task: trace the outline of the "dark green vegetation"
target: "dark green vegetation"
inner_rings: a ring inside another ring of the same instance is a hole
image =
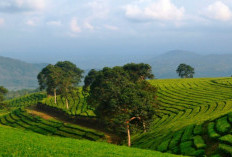
[[[128,146],[131,145],[130,141],[130,137],[131,127],[135,127],[137,129],[144,127],[142,130],[146,131],[147,127],[153,116],[155,112],[155,108],[157,107],[157,103],[155,99],[157,91],[155,87],[149,84],[145,79],[154,77],[151,73],[151,67],[147,64],[138,64],[130,63],[132,64],[127,64],[122,67],[116,67],[110,68],[106,67],[99,71],[90,71],[85,80],[84,90],[87,90],[89,85],[89,94],[87,98],[87,101],[89,105],[94,107],[97,117],[106,127],[108,129],[115,134],[119,134],[122,139],[127,135],[128,139]]]
[[[184,63],[181,64],[178,66],[176,71],[178,75],[182,78],[193,78],[194,73],[195,75],[194,68],[189,65],[183,64]]]
[[[61,97],[65,99],[66,108],[69,109],[69,105],[68,98],[71,94],[71,96],[75,95],[78,91],[79,90],[74,91],[79,82],[80,83],[84,71],[80,69],[74,64],[68,61],[61,62],[61,61],[53,65],[50,64],[44,68],[42,70],[37,76],[40,87],[41,90],[46,89],[47,93],[49,95],[53,94],[54,98],[54,102],[56,105],[57,101],[57,91],[61,96]]]
[[[0,118],[0,122],[2,125],[6,125],[17,128],[29,130],[40,134],[57,136],[74,138],[81,139],[86,139],[94,141],[101,140],[105,137],[103,133],[88,129],[75,125],[68,124],[57,121],[51,121],[45,120],[39,117],[28,114],[24,109],[20,108],[13,111],[9,114],[4,115]]]
[[[46,66],[46,64],[33,64],[27,63],[17,60],[0,56],[0,86],[2,85],[8,89],[11,90],[15,90],[27,88],[32,89],[34,89],[38,87],[38,84],[36,78],[37,75],[42,68]]]
[[[117,146],[101,142],[94,142],[85,140],[81,140],[66,138],[55,137],[49,136],[45,136],[30,132],[22,131],[18,129],[14,129],[6,127],[0,125],[0,138],[1,136],[0,145],[0,156],[21,156],[25,157],[32,156],[69,156],[88,157],[93,156],[100,157],[104,156],[111,157],[139,157],[143,156],[150,157],[173,157],[176,155],[169,154],[165,154],[158,152],[152,151],[133,148],[129,148],[124,146]]]
[[[206,155],[209,156],[215,154],[222,156],[228,156],[230,147],[228,142],[222,142],[222,140],[228,140],[230,136],[229,135],[231,131],[231,123],[232,99],[231,92],[232,94],[232,78],[214,78],[210,79],[204,78],[206,79],[185,79],[153,80],[149,82],[158,87],[159,112],[156,118],[153,122],[148,133],[136,136],[132,142],[133,146],[143,148],[147,148],[164,152],[169,152],[177,154],[200,156]]]
[[[7,89],[2,86],[0,86],[0,103],[4,100],[5,94],[8,92]]]

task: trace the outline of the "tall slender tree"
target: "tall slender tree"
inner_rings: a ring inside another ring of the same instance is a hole
[[[61,95],[61,96],[65,98],[65,102],[67,110],[69,107],[68,100],[68,96],[71,95],[73,96],[73,92],[72,91],[76,85],[77,86],[79,82],[80,84],[81,78],[84,76],[82,75],[84,71],[80,69],[74,64],[68,61],[61,61],[59,62],[58,62],[54,65],[49,64],[49,65],[42,69],[42,70],[37,76],[40,87],[41,90],[46,89],[48,93],[53,93],[53,94],[55,98],[55,104],[57,101],[57,93],[58,91]]]
[[[55,64],[55,67],[59,67],[62,71],[62,76],[60,78],[61,80],[59,84],[59,90],[62,96],[65,98],[66,108],[69,109],[69,106],[68,97],[71,93],[71,92],[74,88],[76,86],[80,83],[83,76],[84,71],[79,68],[74,64],[68,61],[60,61]]]
[[[55,98],[54,100],[56,105],[57,99],[57,91],[58,87],[61,83],[62,75],[63,77],[63,72],[61,68],[50,64],[49,65],[42,69],[42,71],[38,74],[37,78],[40,86],[40,90],[46,89],[47,93],[49,94],[53,93],[53,94]]]

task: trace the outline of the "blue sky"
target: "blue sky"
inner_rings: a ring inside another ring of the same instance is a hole
[[[57,60],[70,59],[86,56],[111,55],[141,55],[160,54],[173,49],[182,49],[206,54],[213,53],[232,53],[232,0],[203,0],[199,1],[193,0],[78,0],[0,0],[0,55],[23,59],[32,62],[53,62]]]

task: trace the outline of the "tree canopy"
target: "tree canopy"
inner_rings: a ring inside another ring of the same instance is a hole
[[[125,65],[124,64],[123,69],[128,72],[131,80],[135,82],[140,79],[153,79],[154,77],[154,75],[152,73],[152,68],[149,64],[139,63],[141,64],[130,63]]]
[[[53,94],[55,97],[55,104],[56,102],[56,97],[57,91],[61,94],[66,98],[66,105],[68,109],[68,102],[67,97],[71,90],[80,83],[82,76],[83,78],[83,73],[84,71],[80,69],[74,64],[68,61],[61,61],[59,62],[58,62],[54,65],[49,64],[49,65],[42,69],[42,70],[37,76],[40,87],[41,90],[46,89],[49,95],[50,94],[54,93]]]
[[[128,138],[130,137],[130,133],[129,126],[135,123],[142,126],[144,130],[146,130],[147,124],[152,118],[155,112],[157,106],[156,95],[157,89],[144,80],[147,76],[148,72],[142,72],[135,70],[131,68],[126,69],[131,65],[127,65],[125,69],[122,67],[116,67],[110,68],[106,67],[99,71],[94,74],[95,78],[91,80],[89,95],[87,99],[89,104],[95,107],[95,111],[97,116],[101,119],[108,128],[110,130],[122,135],[128,134]],[[131,67],[138,67],[135,64]],[[133,123],[129,122],[133,119]]]
[[[193,78],[193,76],[195,73],[194,68],[189,65],[185,64],[181,63],[183,64],[181,64],[178,66],[176,71],[181,78]]]
[[[4,96],[8,91],[5,87],[1,86],[0,87],[0,102],[4,100]]]

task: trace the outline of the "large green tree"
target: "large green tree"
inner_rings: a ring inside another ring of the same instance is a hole
[[[49,94],[53,93],[53,94],[55,98],[55,104],[56,102],[56,96],[58,91],[61,95],[61,96],[65,98],[65,101],[67,109],[69,108],[68,99],[68,95],[73,95],[74,91],[76,92],[79,91],[75,89],[75,88],[81,80],[84,71],[80,69],[74,64],[68,61],[60,61],[53,65],[50,64],[44,68],[42,70],[37,76],[40,87],[41,90],[46,89],[48,93]]]
[[[143,129],[146,130],[147,124],[152,118],[155,112],[157,106],[156,97],[156,93],[157,89],[146,81],[142,79],[135,81],[136,79],[132,81],[130,73],[122,67],[116,67],[112,68],[106,68],[96,73],[95,78],[91,84],[88,99],[87,99],[89,104],[95,107],[95,111],[97,116],[107,125],[110,130],[115,132],[123,136],[127,134],[128,140],[128,146],[130,146],[130,126],[134,124],[140,125],[144,127]],[[139,78],[136,74],[136,78]]]
[[[61,68],[50,64],[43,68],[42,71],[38,74],[37,78],[39,83],[40,89],[41,90],[46,89],[47,93],[49,94],[53,94],[55,98],[54,100],[56,105],[57,99],[57,91],[60,85],[62,80],[63,72]]]
[[[0,101],[1,103],[4,99],[4,95],[9,91],[7,89],[2,86],[0,86]]]
[[[152,73],[152,67],[148,64],[141,63],[139,64],[134,63],[130,63],[125,65],[124,64],[123,69],[128,72],[131,80],[135,82],[140,79],[144,80],[147,79],[153,79],[154,77],[154,75]]]
[[[183,63],[178,66],[176,71],[181,78],[193,78],[193,76],[195,73],[194,68],[189,65]]]
[[[66,108],[69,109],[68,96],[71,95],[76,86],[80,83],[83,76],[84,71],[79,68],[74,64],[68,61],[60,61],[55,64],[55,67],[59,67],[62,71],[62,76],[60,78],[61,80],[58,87],[59,87],[59,90],[62,96],[65,98]]]

